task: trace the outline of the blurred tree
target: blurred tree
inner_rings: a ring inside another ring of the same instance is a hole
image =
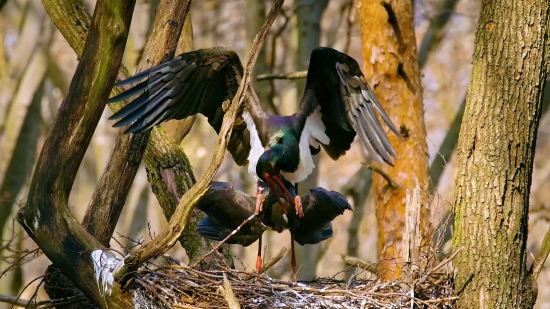
[[[246,0],[246,19],[245,23],[246,35],[246,51],[249,52],[251,48],[255,36],[261,28],[265,18],[266,12],[264,0]],[[266,47],[265,45],[258,57],[258,59],[253,71],[251,82],[252,87],[258,85],[256,80],[258,75],[262,74],[267,72],[266,51]],[[267,104],[268,98],[268,89],[264,84],[264,87],[254,87],[255,90],[260,102],[265,110],[269,108]],[[271,48],[275,48],[273,45]]]
[[[401,242],[405,224],[405,199],[407,190],[411,190],[419,184],[423,191],[422,205],[427,205],[428,171],[428,156],[420,75],[413,19],[413,8],[412,1],[400,0],[385,2],[362,0],[358,4],[360,26],[362,35],[364,70],[375,93],[395,124],[399,126],[403,139],[399,139],[392,134],[388,134],[398,156],[393,167],[385,165],[379,167],[398,185],[394,187],[379,173],[374,173],[373,178],[375,205],[378,227],[378,252],[380,261],[379,274],[383,280],[390,280],[400,276],[400,268],[396,263],[401,255]],[[421,222],[427,222],[427,210],[424,206],[421,217]]]
[[[321,34],[321,30],[320,25],[322,16],[328,4],[328,0],[324,0],[310,1],[306,0],[295,3],[300,7],[296,11],[298,39],[298,46],[296,51],[295,68],[298,71],[307,70],[312,50],[319,47]],[[296,247],[297,259],[301,264],[300,268],[299,279],[310,280],[315,276],[316,270],[319,245],[308,245],[306,246],[300,246]],[[299,189],[300,195],[317,186],[318,169],[316,167],[306,180],[300,183]],[[305,88],[305,79],[299,79],[296,83],[296,87],[300,91]],[[319,163],[319,156],[314,156],[314,163],[317,167]],[[302,93],[298,92],[297,102],[299,103]]]
[[[547,52],[547,35],[549,3],[543,0],[530,1],[498,2],[483,0],[475,40],[473,63],[473,71],[466,102],[466,107],[459,139],[457,161],[458,171],[455,181],[454,206],[456,211],[454,242],[455,248],[464,248],[455,259],[456,278],[455,287],[460,297],[457,304],[461,308],[532,308],[536,299],[537,291],[535,280],[548,252],[536,258],[533,272],[526,269],[526,251],[529,199],[536,135],[541,113],[542,92],[546,77],[544,57]]]

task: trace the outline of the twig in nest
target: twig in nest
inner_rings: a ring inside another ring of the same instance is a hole
[[[287,247],[283,247],[276,256],[272,258],[262,266],[257,274],[258,275],[262,274],[275,264],[282,259],[284,255],[287,251]],[[243,280],[248,280],[256,276],[257,275],[252,275],[247,277]]]
[[[247,223],[255,217],[255,214],[252,214],[250,217],[243,221],[240,225],[221,241],[210,251],[193,263],[190,267],[192,268],[196,267],[199,263],[214,252],[219,249],[219,247],[225,243],[228,239],[234,235]]]
[[[226,301],[229,308],[232,309],[239,309],[241,308],[239,303],[233,291],[231,284],[224,273],[223,276],[223,287],[220,286],[220,290]]]
[[[282,74],[273,74],[269,73],[258,75],[257,78],[258,81],[265,80],[284,79],[288,80],[301,79],[308,77],[307,76],[308,71],[306,70],[304,71],[300,71]]]
[[[442,267],[454,259],[459,252],[463,250],[463,247],[460,247],[447,258],[443,260],[443,261],[433,268],[428,271],[428,273],[418,280],[415,284],[415,285],[419,285],[425,282],[429,277],[429,276]]]
[[[177,308],[190,309],[200,309],[202,308],[192,306],[190,305],[174,303],[173,302],[172,306]]]
[[[377,264],[354,257],[345,255],[342,255],[342,260],[348,265],[355,266],[365,270],[378,277],[378,273]]]
[[[371,170],[379,174],[386,179],[386,180],[391,188],[393,189],[397,189],[399,186],[387,173],[380,168],[374,165],[366,163],[362,163],[366,168]]]

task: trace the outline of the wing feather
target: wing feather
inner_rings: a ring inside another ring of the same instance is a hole
[[[209,48],[182,54],[171,60],[144,71],[114,85],[120,86],[134,83],[138,83],[120,94],[109,99],[108,104],[138,96],[110,118],[119,120],[114,126],[118,127],[131,124],[125,133],[140,133],[164,122],[173,119],[182,119],[200,113],[207,117],[211,126],[219,133],[224,114],[222,104],[227,99],[231,100],[237,91],[243,71],[238,55],[234,51],[224,48]],[[250,149],[249,134],[245,121],[238,117],[227,147],[238,165],[245,165]],[[254,100],[247,104],[258,104]]]
[[[399,132],[383,108],[365,79],[356,61],[349,56],[330,48],[322,47],[316,49],[312,52],[304,94],[301,101],[299,113],[305,114],[309,118],[320,105],[321,108],[322,120],[326,128],[325,132],[331,141],[327,144],[320,141],[326,152],[335,160],[344,154],[349,149],[356,134],[360,137],[362,143],[370,154],[375,160],[393,165],[392,157],[397,156],[386,134],[378,117],[400,138]]]

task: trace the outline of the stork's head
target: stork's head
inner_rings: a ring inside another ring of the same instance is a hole
[[[256,167],[256,173],[258,177],[268,185],[271,191],[277,198],[277,199],[286,214],[285,206],[280,201],[279,192],[283,192],[285,198],[289,203],[293,203],[292,195],[290,193],[286,188],[284,184],[284,179],[281,174],[281,170],[288,171],[289,163],[291,164],[294,156],[288,153],[286,147],[279,143],[263,153],[258,160]],[[295,156],[299,156],[299,152],[298,154]]]

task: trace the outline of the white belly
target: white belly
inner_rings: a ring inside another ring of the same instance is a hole
[[[329,144],[330,140],[325,133],[326,128],[321,120],[320,106],[314,113],[307,118],[304,128],[300,137],[299,150],[300,159],[298,168],[295,172],[291,173],[282,172],[281,174],[289,181],[293,183],[297,183],[306,179],[312,172],[315,167],[309,146],[310,145],[316,148],[320,147],[319,142],[323,144]],[[257,180],[256,167],[259,159],[265,150],[256,131],[256,127],[250,114],[245,111],[243,117],[250,132],[250,142],[251,148],[248,159],[248,173]]]
[[[260,179],[257,177],[256,170],[257,163],[264,151],[262,144],[257,132],[256,127],[250,114],[246,110],[243,114],[243,118],[245,121],[248,129],[250,133],[250,144],[251,148],[248,159],[248,173],[256,180]]]
[[[313,114],[307,118],[304,128],[300,137],[299,150],[300,148],[300,160],[298,168],[294,173],[287,173],[283,172],[282,175],[289,181],[293,183],[297,183],[306,179],[312,172],[315,167],[309,146],[312,146],[316,148],[320,147],[320,143],[328,145],[331,141],[325,133],[326,128],[322,122],[321,117],[320,107],[318,107]]]

